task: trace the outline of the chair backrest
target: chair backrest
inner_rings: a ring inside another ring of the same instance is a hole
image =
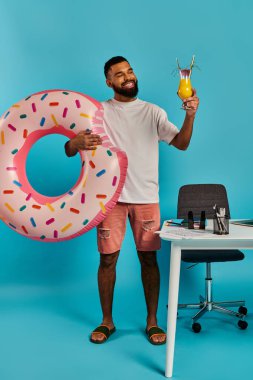
[[[226,189],[224,185],[218,184],[194,184],[190,185],[185,185],[181,187],[179,191],[178,200],[177,217],[181,219],[188,219],[188,211],[192,211],[195,218],[200,218],[201,211],[205,211],[206,218],[212,218],[214,214],[213,207],[216,203],[217,207],[224,207],[226,210],[226,214],[230,219],[230,214],[228,201]]]

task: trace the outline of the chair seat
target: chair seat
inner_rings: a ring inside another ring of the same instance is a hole
[[[182,250],[182,261],[192,263],[199,263],[203,262],[207,263],[216,262],[237,261],[242,260],[244,259],[244,255],[241,251],[237,250],[186,250]]]

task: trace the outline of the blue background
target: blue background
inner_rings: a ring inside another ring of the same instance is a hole
[[[105,1],[15,0],[11,2],[0,0],[1,21],[0,26],[0,114],[4,112],[14,103],[32,93],[46,89],[60,88],[83,92],[99,100],[105,100],[113,95],[106,86],[103,74],[103,63],[113,55],[123,55],[130,61],[139,80],[140,98],[158,104],[166,110],[171,121],[181,128],[184,117],[180,101],[177,97],[178,77],[171,76],[177,56],[182,66],[189,64],[193,53],[201,70],[194,69],[191,81],[199,94],[200,104],[190,148],[185,153],[160,143],[160,195],[162,219],[176,216],[177,193],[180,186],[187,183],[223,183],[227,187],[232,217],[253,217],[252,186],[252,89],[251,66],[253,55],[250,29],[253,7],[250,0],[238,1],[214,0],[210,2],[197,1],[141,0],[121,2],[110,0]],[[96,278],[99,256],[97,252],[95,230],[73,240],[55,244],[35,242],[17,234],[1,223],[0,276],[0,310],[1,352],[0,375],[2,380],[29,379],[96,379],[100,376],[112,379],[162,378],[165,362],[165,346],[153,347],[146,342],[143,332],[145,324],[145,305],[141,286],[139,265],[131,232],[128,228],[118,265],[114,309],[115,323],[119,332],[105,345],[99,346],[88,343],[88,334],[101,320]],[[178,379],[200,379],[211,359],[211,365],[204,377],[221,379],[225,374],[232,379],[242,376],[249,376],[252,371],[252,314],[249,314],[249,328],[245,331],[238,331],[235,320],[214,315],[207,316],[202,322],[203,330],[197,337],[190,330],[190,314],[182,313],[178,323],[174,373]],[[36,189],[51,195],[63,193],[75,183],[80,169],[79,157],[66,158],[63,147],[66,140],[63,136],[49,136],[39,141],[31,150],[27,164],[29,178]],[[252,311],[252,252],[248,251],[244,262],[214,265],[215,289],[216,299],[245,298]],[[200,266],[188,271],[182,264],[180,301],[194,300],[203,289],[204,267]],[[166,311],[169,262],[169,244],[164,242],[159,257],[161,272],[161,292],[159,308],[159,320],[162,327],[166,327]]]

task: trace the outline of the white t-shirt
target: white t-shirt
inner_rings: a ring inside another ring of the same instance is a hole
[[[169,144],[179,131],[168,119],[165,111],[156,105],[137,99],[130,102],[120,102],[114,99],[103,102],[105,129],[113,144],[122,150],[126,152],[128,159],[128,166],[125,184],[119,199],[120,202],[143,204],[148,203],[157,203],[159,199],[158,193],[159,189],[158,182],[158,141],[164,141]]]

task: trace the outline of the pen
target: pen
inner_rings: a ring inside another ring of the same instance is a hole
[[[177,222],[175,222],[171,220],[167,220],[166,223],[166,224],[170,224],[182,226],[182,224]]]
[[[222,228],[221,221],[218,215],[219,215],[218,213],[218,209],[216,203],[213,208],[215,211],[215,215],[217,222],[218,228],[220,233],[222,233]]]
[[[220,221],[223,228],[223,231],[226,233],[228,233],[227,229],[225,225],[225,212],[226,212],[225,208],[220,208],[220,212],[219,217],[220,215]]]

